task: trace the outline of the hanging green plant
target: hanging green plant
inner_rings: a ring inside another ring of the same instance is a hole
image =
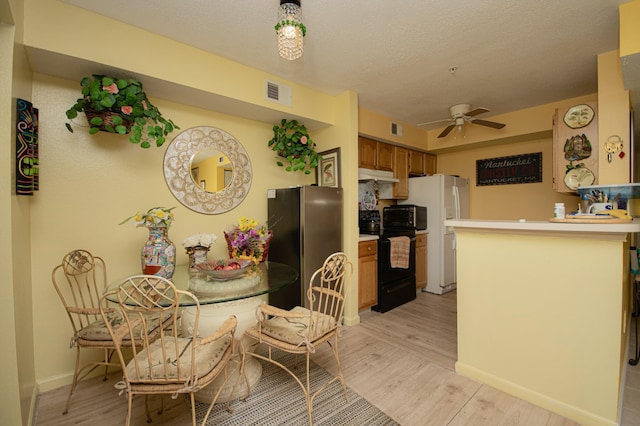
[[[85,112],[89,125],[89,134],[94,134],[100,131],[122,134],[130,134],[129,139],[132,143],[140,143],[141,148],[149,148],[152,141],[158,147],[162,146],[166,140],[166,136],[175,129],[180,129],[170,120],[163,118],[159,110],[149,101],[141,83],[132,79],[124,79],[108,76],[95,74],[91,77],[84,77],[81,81],[82,95],[71,108],[66,111],[66,115],[69,120],[76,118],[80,112]],[[72,133],[71,121],[66,123],[67,129]]]
[[[267,143],[269,147],[278,154],[276,164],[281,167],[285,167],[286,172],[297,171],[301,171],[308,175],[317,167],[322,158],[315,150],[316,145],[311,139],[306,127],[295,120],[290,120],[282,119],[280,125],[275,125],[273,128],[274,137]],[[283,158],[285,162],[281,161]]]

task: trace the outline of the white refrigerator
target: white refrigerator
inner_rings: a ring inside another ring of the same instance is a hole
[[[469,218],[469,179],[439,174],[429,176],[409,178],[409,198],[400,203],[405,204],[413,204],[427,207],[427,228],[428,232],[427,241],[427,285],[423,290],[431,293],[442,294],[456,289],[456,240],[453,228],[444,226],[444,221],[448,219],[458,219]]]

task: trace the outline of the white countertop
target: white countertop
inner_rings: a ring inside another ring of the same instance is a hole
[[[445,225],[457,228],[515,231],[540,231],[549,232],[578,233],[627,233],[640,232],[640,219],[634,219],[630,222],[626,223],[598,223],[594,224],[588,223],[560,223],[545,221],[507,220],[486,220],[464,219],[451,219],[445,221]]]

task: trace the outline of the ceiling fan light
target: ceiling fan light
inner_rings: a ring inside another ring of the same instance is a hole
[[[302,22],[302,17],[300,4],[300,0],[281,0],[278,15],[278,22],[275,27],[277,34],[278,50],[281,57],[288,60],[294,60],[300,58],[303,53],[303,40],[307,30]]]
[[[455,123],[456,127],[456,131],[454,135],[454,140],[461,139],[465,139],[466,137],[466,130],[464,124],[464,119],[460,117],[461,118],[456,118]]]

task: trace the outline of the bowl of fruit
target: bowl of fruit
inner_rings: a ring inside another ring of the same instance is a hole
[[[251,267],[256,264],[250,259],[219,259],[221,260],[216,260],[199,263],[195,265],[194,269],[199,272],[203,273],[212,278],[218,280],[228,280],[237,278],[243,275],[250,270]]]

